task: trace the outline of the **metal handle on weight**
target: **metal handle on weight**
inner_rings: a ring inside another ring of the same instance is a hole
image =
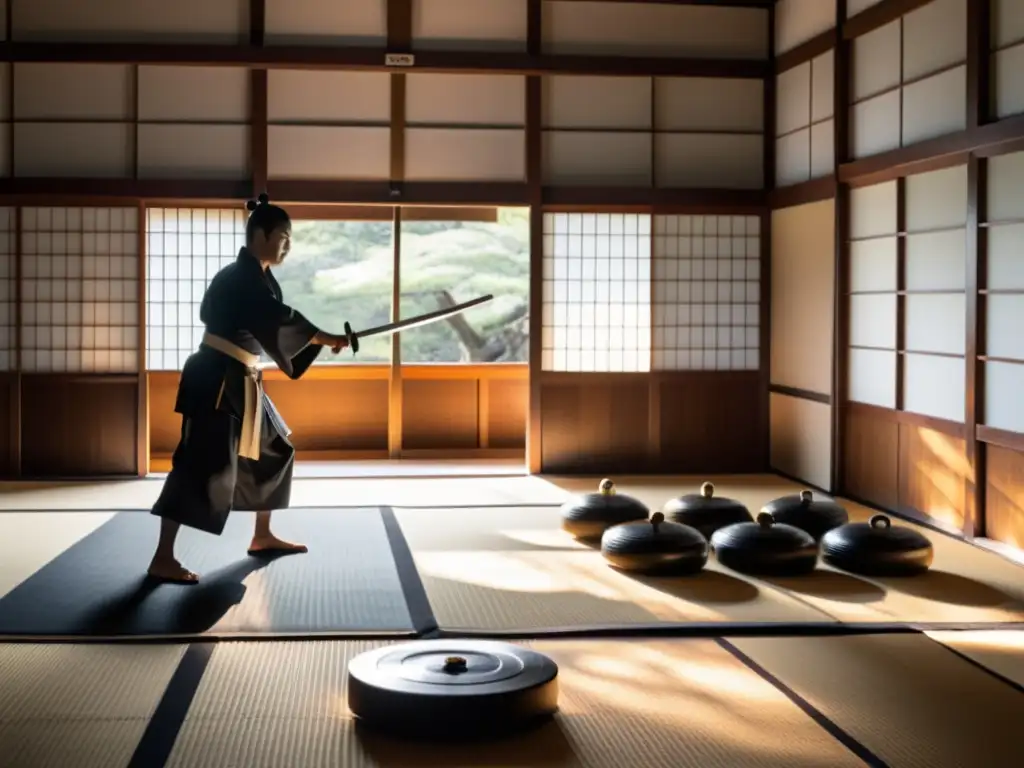
[[[344,322],[344,331],[349,343],[349,346],[354,356],[359,350],[359,340],[348,321]]]

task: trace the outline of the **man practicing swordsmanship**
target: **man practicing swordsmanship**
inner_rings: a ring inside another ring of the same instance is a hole
[[[281,289],[269,267],[283,263],[290,249],[291,222],[286,210],[270,204],[267,195],[262,195],[247,204],[251,212],[246,229],[246,244],[233,263],[219,271],[205,291],[199,317],[206,328],[200,348],[187,359],[180,380],[175,409],[182,417],[181,438],[172,458],[172,468],[152,513],[162,518],[158,545],[148,571],[150,577],[166,582],[192,584],[200,578],[177,561],[173,550],[180,524],[220,536],[231,510],[256,511],[255,531],[249,548],[249,555],[307,551],[304,545],[281,540],[270,531],[271,510],[289,507],[295,449],[287,439],[290,431],[263,390],[258,360],[262,348],[291,380],[301,378],[325,346],[337,353],[348,345],[348,338],[319,330],[298,312],[284,304]]]

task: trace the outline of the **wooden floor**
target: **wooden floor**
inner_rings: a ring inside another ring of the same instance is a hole
[[[877,765],[929,768],[1022,764],[1016,729],[1024,716],[1024,569],[1009,559],[943,534],[926,530],[937,551],[930,579],[899,584],[859,579],[822,567],[812,579],[764,582],[739,576],[711,562],[705,574],[682,584],[630,579],[606,568],[598,553],[568,539],[558,529],[558,505],[576,493],[595,489],[600,478],[531,477],[516,462],[404,462],[299,466],[292,505],[364,515],[368,508],[390,506],[437,626],[449,636],[507,637],[550,654],[560,666],[561,711],[553,724],[527,737],[486,748],[414,748],[355,730],[345,703],[344,666],[353,655],[394,640],[268,638],[210,643],[216,632],[159,643],[25,641],[0,644],[0,766],[68,768],[274,766],[595,766],[818,767]],[[160,491],[162,477],[118,482],[0,484],[0,602],[28,578],[123,511],[145,512]],[[721,477],[616,477],[617,488],[655,508],[711,479],[719,494],[739,499],[753,509],[800,486],[772,475]],[[251,599],[273,602],[273,580],[247,581]],[[848,503],[853,519],[865,519],[873,511]]]

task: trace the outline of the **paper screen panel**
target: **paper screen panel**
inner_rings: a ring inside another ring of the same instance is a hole
[[[645,372],[651,369],[651,216],[644,214],[608,214],[546,213],[543,223],[542,368],[549,371],[619,372]]]
[[[249,0],[180,0],[170,3],[152,0],[13,0],[12,38],[17,41],[90,42],[237,43],[249,40]],[[301,0],[287,0],[294,5]]]
[[[779,0],[775,6],[775,22],[774,37],[776,54],[784,53],[834,28],[836,15],[836,0]]]
[[[70,208],[26,207],[21,212],[21,370],[37,372],[54,371],[112,373],[138,371],[138,337],[139,317],[138,294],[138,225],[136,208]]]
[[[15,209],[11,207],[0,207],[0,371],[10,371],[16,368],[17,341],[16,336],[16,281],[17,267]]]
[[[138,119],[143,122],[216,123],[248,124],[250,120],[250,73],[248,69],[237,67],[202,67],[140,66],[138,70]]]
[[[297,45],[308,44],[321,45],[384,46],[387,36],[387,0],[345,0],[341,2],[325,2],[321,0],[266,0],[265,43],[269,45]]]
[[[147,212],[146,232],[147,240],[147,311],[146,370],[181,370],[186,358],[197,349],[202,337],[203,326],[199,319],[199,306],[209,282],[220,269],[234,261],[244,242],[246,215],[243,210],[216,209],[150,208]]]
[[[412,41],[414,50],[470,50],[485,51],[508,50],[525,51],[527,35],[527,0],[437,0],[412,0]]]
[[[760,219],[755,216],[705,216],[659,215],[654,218],[654,253],[653,366],[655,370],[755,370],[759,369],[760,327]]]
[[[573,54],[767,59],[769,35],[767,10],[760,9],[717,7],[655,3],[545,2],[543,6],[542,45],[544,53]]]
[[[776,186],[786,186],[830,175],[834,172],[834,130],[832,117],[834,110],[833,98],[834,54],[829,52],[787,71],[777,77],[776,90]]]

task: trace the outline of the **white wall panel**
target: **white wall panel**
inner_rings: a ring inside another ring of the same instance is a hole
[[[850,292],[897,291],[897,237],[891,237],[854,241],[850,243]]]
[[[834,279],[834,200],[819,202],[777,210],[772,212],[771,378],[772,383],[828,394],[832,391]]]
[[[105,178],[130,176],[133,168],[131,153],[133,127],[127,124],[83,123],[35,123],[23,122],[14,125],[14,175],[22,177],[62,177]]]
[[[855,159],[899,148],[901,144],[901,93],[897,90],[855,104],[850,107],[852,117],[851,132],[851,151]]]
[[[268,73],[268,118],[271,122],[316,123],[366,123],[389,124],[391,107],[390,98],[390,77],[389,73],[288,70],[270,69]]]
[[[132,116],[133,82],[131,67],[125,65],[44,63],[40,64],[17,64],[14,68],[14,119],[19,120],[127,120]]]
[[[906,296],[905,339],[905,349],[914,352],[925,352],[963,355],[965,351],[966,337],[966,321],[965,298],[964,293],[936,293],[934,294],[911,294]],[[944,382],[936,381],[934,386],[943,386]]]
[[[652,135],[648,133],[617,133],[545,131],[542,142],[543,183],[554,185],[603,185],[648,186],[651,182]]]
[[[770,462],[772,468],[819,487],[828,488],[831,481],[831,448],[832,430],[831,409],[829,405],[808,400],[772,393],[769,397],[770,423]]]
[[[138,170],[140,178],[231,179],[249,179],[251,151],[249,126],[243,125],[161,124],[143,124],[138,127]]]
[[[775,8],[775,50],[777,54],[786,52],[835,27],[836,0],[779,0]]]
[[[811,137],[811,132],[809,128],[790,133],[776,140],[776,186],[786,186],[796,184],[808,180],[811,173],[812,149],[810,145]]]
[[[896,370],[897,356],[895,351],[856,348],[848,350],[848,397],[852,401],[893,409],[896,404]]]
[[[407,128],[406,135],[405,178],[410,181],[525,181],[525,131],[517,130]]]
[[[965,359],[908,353],[904,357],[904,410],[963,423],[965,404]]]
[[[520,76],[482,74],[435,74],[425,73],[406,75],[406,119],[408,124],[430,124],[508,126],[523,126],[525,122],[525,78]]]
[[[1002,224],[989,226],[987,240],[987,287],[993,290],[1024,290],[1024,224]]]
[[[966,287],[966,242],[967,234],[965,229],[907,235],[905,247],[905,277],[907,291],[934,291],[939,290],[964,291]]]
[[[986,296],[986,347],[985,354],[991,357],[1024,361],[1024,298],[1023,294],[994,294]]]
[[[659,187],[688,187],[742,189],[758,189],[764,187],[763,150],[763,138],[759,135],[717,134],[658,134],[655,138],[656,181]]]
[[[776,135],[782,135],[807,126],[811,119],[811,62],[807,62],[782,73],[777,78]]]
[[[763,59],[767,57],[769,35],[767,10],[759,9],[660,4],[590,2],[546,2],[543,7],[542,27],[544,51],[549,53],[721,58],[742,58]]]
[[[961,66],[903,87],[902,140],[904,146],[966,129],[966,66]]]
[[[249,0],[180,0],[170,3],[159,0],[25,0],[9,0],[12,4],[12,39],[19,41],[55,41],[59,42],[100,41],[237,43],[249,40]],[[286,2],[292,5],[300,5],[309,0],[268,0],[268,6]]]
[[[995,361],[984,363],[984,423],[988,426],[1009,431],[1024,433],[1024,399],[1020,396],[1024,388],[1024,364]]]
[[[858,239],[897,234],[897,185],[894,181],[852,189],[850,193],[850,235],[852,239]]]
[[[834,51],[831,50],[812,60],[812,96],[811,119],[816,122],[833,116],[834,110]]]
[[[882,2],[882,0],[847,0],[846,18],[851,18],[869,8]]]
[[[412,0],[412,33],[414,50],[525,50],[527,34],[527,13],[525,0]]]
[[[967,0],[933,0],[926,5],[903,16],[903,82],[917,79],[952,65],[965,62],[967,57]]]
[[[995,53],[992,76],[994,80],[995,90],[995,109],[996,117],[1001,119],[1006,117],[1024,112],[1024,78],[1020,77],[1020,73],[1024,71],[1024,44],[1020,44]]]
[[[906,227],[909,232],[919,232],[943,228],[962,227],[967,223],[967,165],[960,165],[949,168],[931,172],[909,176],[906,180]]]
[[[811,161],[810,174],[811,178],[820,178],[834,173],[834,127],[832,119],[813,125],[811,129]]]
[[[248,69],[225,67],[196,67],[140,66],[138,72],[138,117],[140,121],[208,121],[248,123],[251,115],[250,96],[250,74]]]
[[[855,347],[866,347],[896,350],[897,305],[896,294],[857,294],[849,296],[850,316],[849,343]]]
[[[694,78],[655,78],[655,129],[663,131],[747,131],[762,132],[764,128],[764,90],[762,81],[753,79]]]
[[[1024,151],[990,158],[988,162],[988,221],[993,222],[1024,219],[1024,196],[1019,192],[1024,186]]]
[[[898,20],[855,39],[852,46],[852,77],[851,94],[854,101],[859,101],[900,85],[901,81],[901,43],[900,22]]]
[[[548,76],[542,80],[542,126],[546,128],[651,129],[652,91],[650,78],[582,76]]]
[[[321,0],[266,0],[265,41],[268,45],[309,44],[365,45],[371,46],[384,45],[387,33],[387,0],[349,0],[325,3]]]
[[[991,0],[991,40],[994,48],[1003,48],[1013,43],[1024,40],[1024,5],[1017,0]]]
[[[319,179],[323,178],[374,179],[387,179],[390,174],[390,130],[386,128],[352,127],[288,126],[270,125],[268,132],[268,173],[270,178]]]

